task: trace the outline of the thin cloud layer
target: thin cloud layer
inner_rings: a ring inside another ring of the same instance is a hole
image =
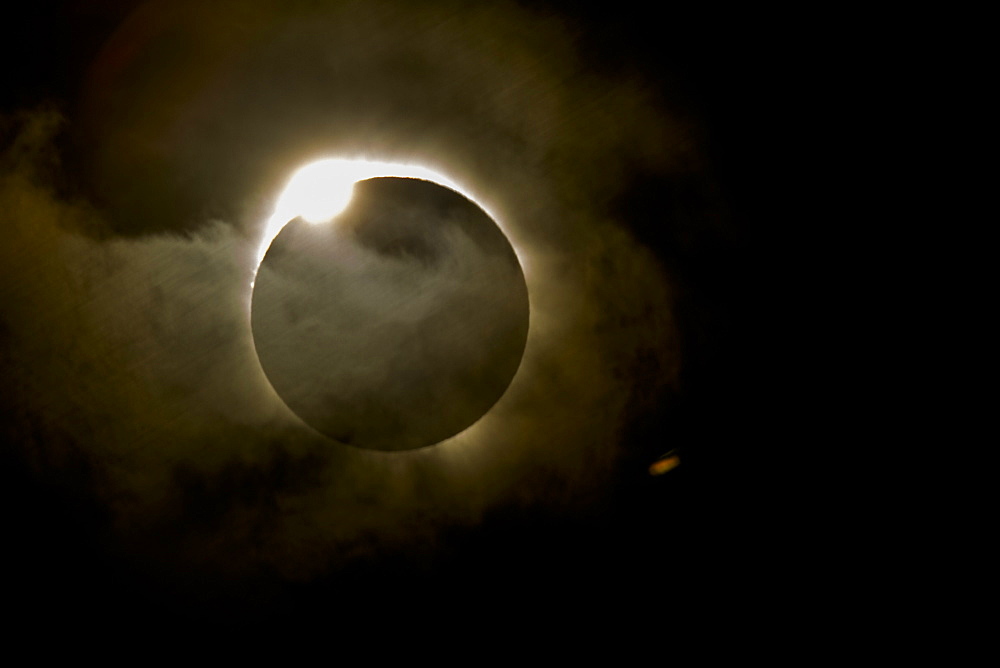
[[[641,77],[612,80],[587,71],[560,22],[502,3],[459,9],[450,3],[149,3],[138,10],[109,41],[93,67],[81,105],[67,116],[35,110],[10,120],[0,182],[5,238],[0,255],[5,427],[11,447],[41,476],[87,462],[87,490],[111,517],[107,543],[137,564],[154,564],[181,579],[195,570],[240,583],[263,577],[307,583],[374,555],[402,551],[433,556],[450,530],[474,528],[486,512],[541,505],[555,512],[572,512],[608,486],[631,412],[675,381],[679,364],[669,284],[654,258],[616,220],[612,202],[636,169],[666,175],[686,169],[698,155],[681,124],[655,106]],[[362,154],[378,159],[422,162],[460,182],[497,217],[523,263],[531,301],[531,327],[521,368],[502,400],[477,424],[440,446],[409,453],[370,453],[336,444],[305,427],[274,393],[257,364],[250,330],[249,289],[261,226],[284,178],[308,157]],[[57,194],[55,182],[67,178],[81,184],[73,197]],[[53,139],[62,131],[73,149],[61,156]]]

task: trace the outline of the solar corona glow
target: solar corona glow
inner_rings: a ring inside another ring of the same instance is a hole
[[[310,163],[294,173],[278,199],[258,251],[250,301],[250,320],[258,361],[275,392],[304,423],[335,441],[374,450],[408,450],[436,444],[465,430],[483,416],[505,392],[520,364],[527,340],[529,313],[527,285],[517,253],[494,218],[446,177],[420,166],[362,160],[328,159]]]
[[[471,196],[446,177],[422,166],[357,159],[329,158],[315,161],[300,168],[292,176],[279,198],[274,211],[266,225],[261,246],[255,259],[258,268],[273,240],[287,223],[298,217],[314,224],[327,222],[343,211],[351,201],[354,185],[357,181],[379,177],[415,178],[431,181],[450,188],[475,201]]]

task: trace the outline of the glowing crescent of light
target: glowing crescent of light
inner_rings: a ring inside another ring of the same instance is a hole
[[[294,173],[278,200],[275,210],[266,223],[261,245],[256,256],[254,277],[271,243],[287,223],[299,216],[311,223],[321,223],[331,219],[343,211],[350,202],[354,184],[358,181],[379,177],[392,177],[415,178],[431,181],[452,189],[474,202],[474,198],[445,176],[421,166],[363,160],[341,159],[324,159],[307,164]],[[497,219],[487,211],[492,219]]]

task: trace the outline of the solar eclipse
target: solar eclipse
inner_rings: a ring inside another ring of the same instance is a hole
[[[432,445],[461,431],[480,418],[502,395],[520,364],[528,333],[528,290],[517,257],[498,225],[476,203],[459,193],[429,180],[382,176],[355,181],[374,172],[431,175],[427,169],[330,159],[300,168],[282,194],[265,235],[265,250],[253,284],[252,325],[257,356],[272,386],[293,412],[316,430],[341,443],[381,450],[402,450]],[[267,238],[281,224],[275,238]]]

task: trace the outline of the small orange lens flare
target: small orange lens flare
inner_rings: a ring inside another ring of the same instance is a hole
[[[655,476],[662,475],[674,469],[681,464],[679,456],[669,453],[668,453],[650,465],[649,470],[650,475]]]

